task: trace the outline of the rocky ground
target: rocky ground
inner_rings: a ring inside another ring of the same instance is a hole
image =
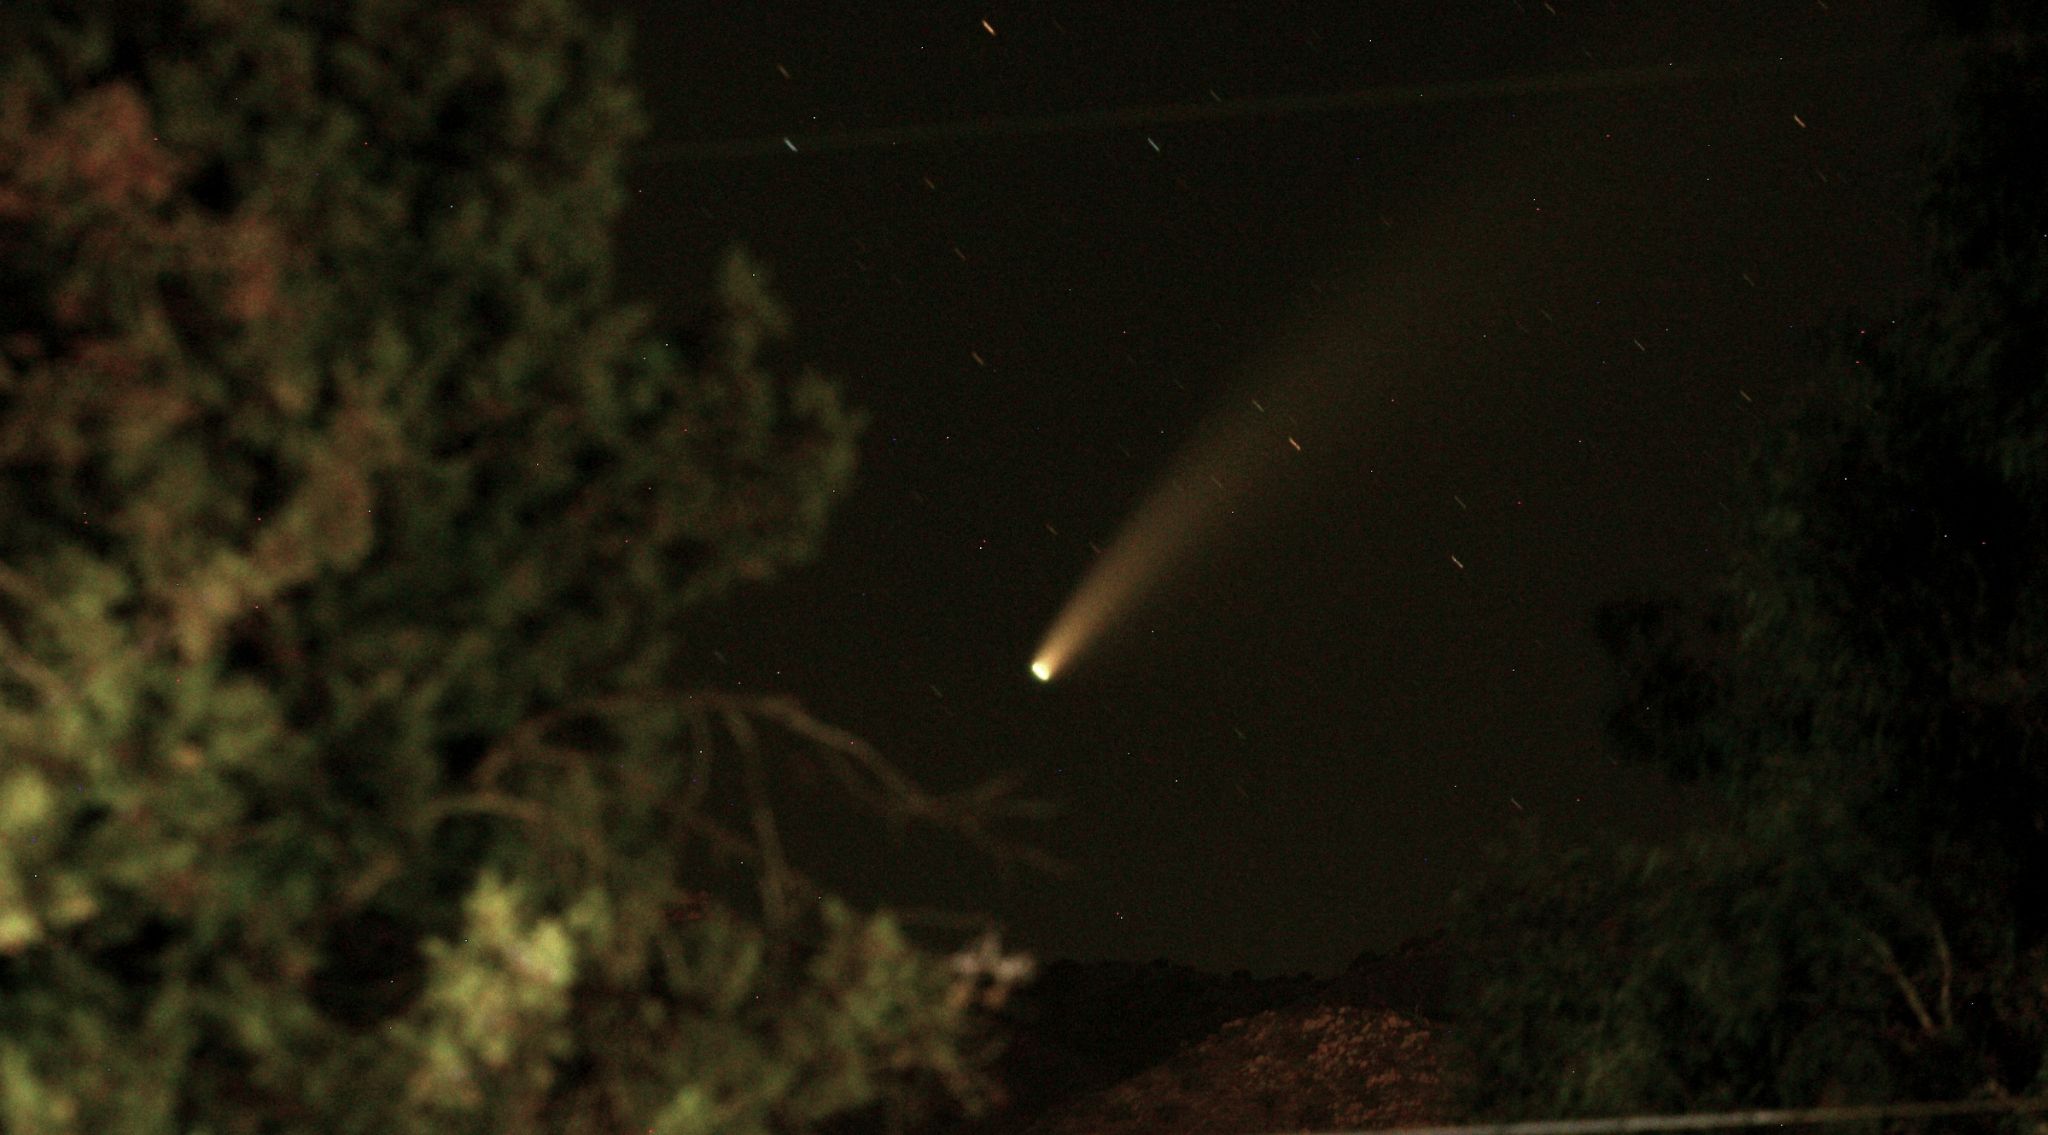
[[[1002,1015],[1015,1037],[998,1070],[1012,1098],[1004,1110],[978,1120],[945,1114],[905,1135],[1255,1135],[1268,1131],[1361,1129],[1438,1121],[1432,1030],[1442,1017],[1447,964],[1440,935],[1411,941],[1387,957],[1363,955],[1335,979],[1306,975],[1253,980],[1246,972],[1221,977],[1157,959],[1149,964],[1056,961],[1046,964],[1035,981],[1016,990]],[[887,1125],[877,1113],[836,1123],[824,1135],[887,1135]]]

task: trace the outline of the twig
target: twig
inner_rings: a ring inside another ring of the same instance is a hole
[[[1880,936],[1873,933],[1869,936],[1886,972],[1891,975],[1903,994],[1926,1036],[1932,1038],[1939,1035],[1939,1031],[1917,990],[1904,972],[1888,943]]]

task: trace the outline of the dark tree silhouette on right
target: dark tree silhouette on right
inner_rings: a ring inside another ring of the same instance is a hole
[[[1487,882],[1461,895],[1457,935],[1465,962],[1454,1042],[1461,1106],[1475,1117],[1504,1118],[2029,1095],[2041,1090],[2048,1039],[2048,431],[2048,70],[2035,10],[1986,0],[1939,5],[1932,23],[1966,62],[1923,209],[1925,286],[1893,319],[1858,323],[1753,452],[1728,537],[1736,553],[1718,589],[1698,599],[1613,603],[1595,621],[1623,676],[1611,727],[1625,753],[1718,795],[1727,815],[1661,850],[1616,843],[1558,851],[1526,829]],[[1974,1130],[2019,1119],[1947,1120]]]

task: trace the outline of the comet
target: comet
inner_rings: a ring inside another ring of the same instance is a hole
[[[1518,305],[1551,315],[1530,297],[1574,292],[1586,261],[1552,256],[1528,240],[1529,153],[1559,120],[1532,114],[1524,125],[1493,120],[1447,136],[1426,169],[1404,179],[1417,188],[1367,214],[1362,210],[1322,242],[1328,259],[1300,266],[1315,295],[1263,315],[1276,332],[1255,353],[1224,370],[1220,393],[1147,495],[1088,563],[1073,593],[1054,615],[1029,665],[1039,683],[1066,680],[1073,669],[1146,607],[1171,597],[1179,607],[1231,613],[1246,605],[1216,602],[1209,585],[1235,587],[1268,568],[1230,557],[1249,545],[1270,561],[1279,541],[1313,541],[1318,530],[1283,514],[1319,514],[1318,524],[1369,524],[1385,515],[1373,506],[1374,467],[1430,468],[1421,457],[1441,440],[1444,423],[1464,421],[1461,402],[1500,395],[1499,378],[1526,368],[1517,338],[1492,331],[1521,326]],[[1529,102],[1533,96],[1706,80],[1716,69],[1579,73],[1405,90],[1400,103],[1501,98]],[[1445,571],[1466,571],[1462,556],[1443,548]],[[1333,289],[1318,284],[1331,277],[1355,282]],[[1262,532],[1272,537],[1257,545],[1247,538]]]
[[[1204,559],[1194,553],[1218,543],[1244,526],[1233,519],[1257,486],[1271,471],[1261,466],[1301,453],[1298,443],[1291,448],[1285,435],[1274,436],[1275,424],[1252,413],[1248,401],[1242,415],[1212,415],[1203,430],[1183,449],[1169,475],[1161,479],[1099,555],[1047,631],[1031,663],[1031,673],[1045,683],[1067,670],[1116,622],[1132,614]]]
[[[1389,243],[1379,217],[1360,217],[1334,243],[1358,250],[1337,263],[1370,285],[1317,296],[1275,319],[1276,335],[1227,373],[1220,392],[1156,483],[1087,567],[1073,593],[1052,620],[1031,662],[1030,671],[1041,683],[1060,679],[1132,616],[1170,596],[1192,609],[1210,583],[1242,581],[1247,564],[1229,558],[1247,547],[1270,547],[1248,539],[1261,531],[1278,539],[1298,539],[1304,528],[1281,526],[1291,513],[1327,514],[1334,499],[1356,496],[1364,469],[1420,441],[1412,428],[1396,430],[1415,400],[1456,387],[1474,364],[1473,311],[1495,305],[1506,268],[1551,287],[1564,287],[1536,255],[1503,260],[1503,222],[1516,180],[1514,147],[1498,141],[1490,147],[1446,147],[1437,175],[1418,182],[1441,189]],[[1307,265],[1310,280],[1326,266]]]

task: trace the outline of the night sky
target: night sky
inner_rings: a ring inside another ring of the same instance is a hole
[[[653,126],[620,228],[620,291],[682,317],[703,300],[723,248],[738,241],[765,260],[797,326],[775,361],[830,372],[872,417],[857,490],[839,505],[819,561],[707,612],[692,651],[702,681],[791,694],[933,789],[959,789],[1011,768],[1064,814],[1003,829],[1077,865],[1068,879],[997,868],[960,839],[914,826],[900,844],[827,781],[810,791],[792,774],[778,803],[794,863],[858,903],[985,911],[1039,958],[1171,959],[1216,972],[1323,973],[1442,924],[1449,896],[1516,816],[1569,840],[1606,828],[1656,838],[1700,816],[1704,802],[1616,760],[1600,726],[1614,678],[1589,629],[1601,601],[1700,586],[1721,564],[1714,536],[1742,449],[1792,384],[1824,364],[1815,346],[1837,320],[1881,315],[1913,280],[1912,211],[1952,74],[1911,41],[1919,6],[1902,2],[1650,4],[1551,0],[842,6],[790,0],[638,5],[635,72]],[[1155,488],[1188,506],[1190,559],[1047,685],[1026,670],[1050,622]]]

